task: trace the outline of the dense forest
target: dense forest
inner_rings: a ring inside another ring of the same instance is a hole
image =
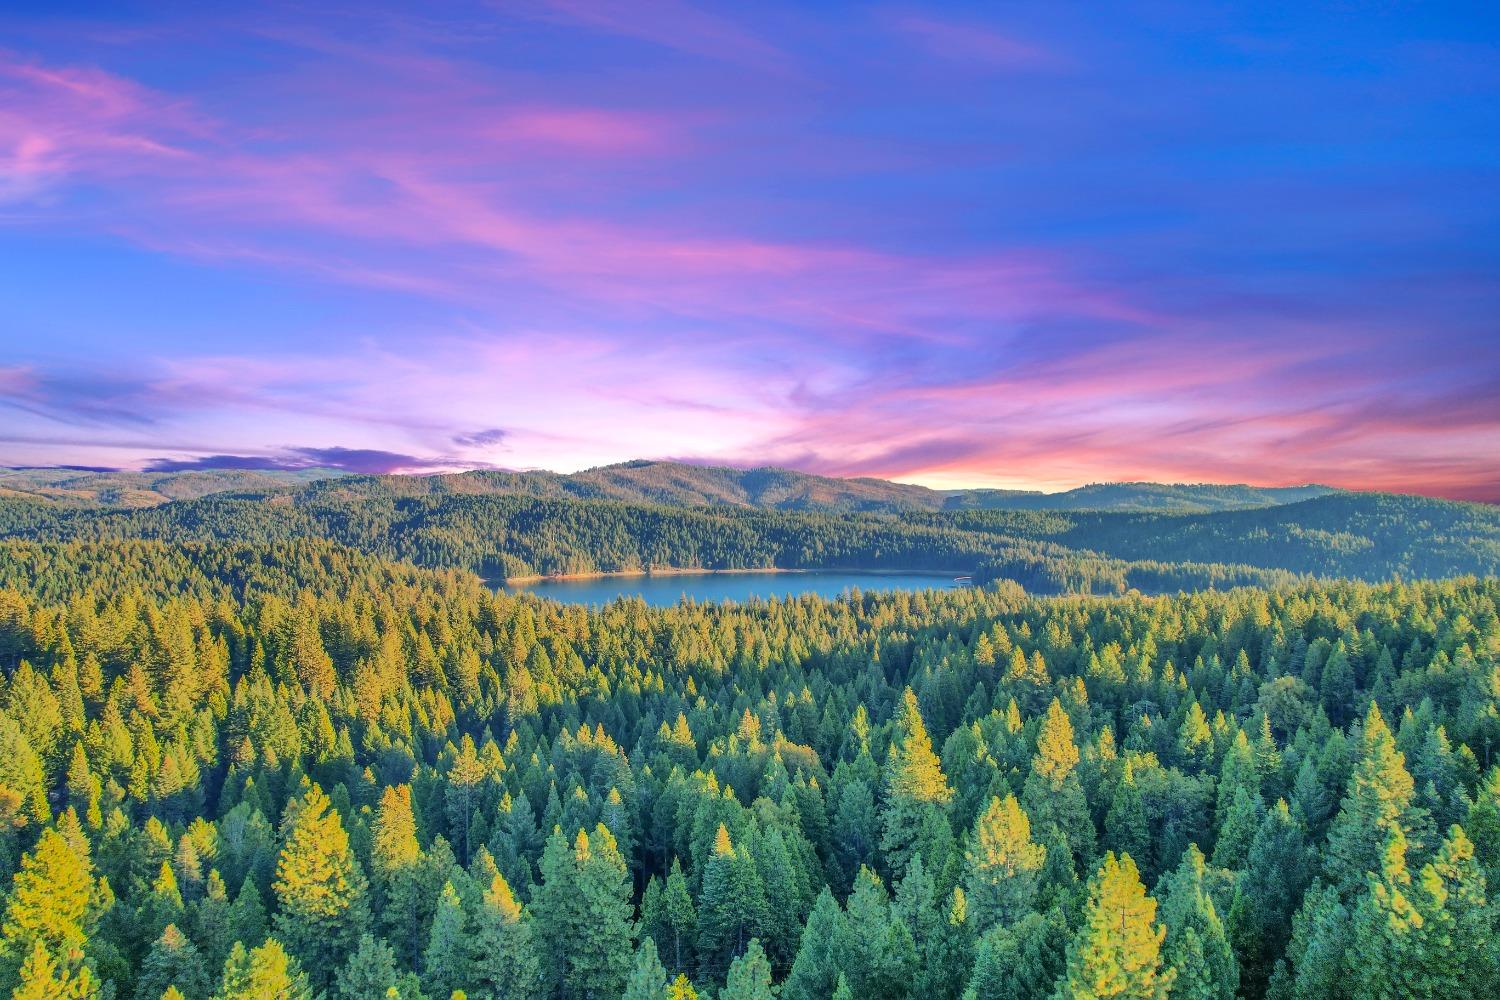
[[[134,540],[99,531],[99,540],[0,543],[0,994],[20,998],[617,1000],[979,1000],[1114,997],[1370,999],[1500,993],[1494,887],[1500,868],[1500,582],[1471,578],[1405,583],[1316,582],[1166,596],[1034,598],[1012,583],[960,590],[652,608],[631,599],[592,609],[493,592],[463,568],[429,569],[291,531],[261,542]]]
[[[1288,583],[1298,578],[1412,579],[1500,573],[1500,511],[1492,506],[1384,494],[1336,493],[1286,504],[1202,513],[977,510],[884,512],[772,509],[721,504],[690,505],[528,496],[479,490],[472,475],[419,478],[350,477],[268,492],[225,492],[143,508],[61,505],[24,498],[0,499],[0,538],[71,542],[143,538],[172,542],[332,540],[380,557],[435,567],[462,567],[489,578],[664,568],[811,568],[937,570],[975,575],[980,582],[1011,580],[1036,593],[1113,594]]]

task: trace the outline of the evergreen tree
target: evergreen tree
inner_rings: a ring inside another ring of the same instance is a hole
[[[748,853],[735,848],[724,825],[719,824],[713,848],[704,872],[698,916],[698,951],[701,971],[705,977],[715,980],[723,976],[733,958],[743,953],[750,940],[762,932],[766,919],[766,903],[764,889],[753,861]]]
[[[895,728],[885,768],[884,800],[880,846],[890,872],[897,878],[902,876],[922,838],[932,812],[942,813],[953,795],[925,727],[914,692],[907,687],[894,722]]]
[[[631,967],[634,935],[633,909],[626,865],[609,830],[601,824],[596,826],[592,837],[580,830],[575,842],[573,853],[578,901],[585,919],[569,928],[567,961],[566,996],[573,1000],[607,1000],[618,995],[623,989]]]
[[[1167,931],[1162,951],[1163,962],[1173,973],[1172,997],[1182,1000],[1234,1000],[1239,982],[1239,971],[1225,931],[1205,882],[1206,861],[1196,845],[1191,845],[1178,868],[1166,880],[1166,892],[1161,904],[1161,917]]]
[[[295,958],[291,957],[275,938],[270,938],[262,945],[247,952],[243,943],[236,943],[226,964],[220,988],[213,1000],[315,1000],[315,994]]]
[[[365,878],[351,850],[348,835],[324,792],[316,785],[308,785],[300,798],[289,805],[282,826],[282,846],[277,862],[274,889],[278,905],[275,921],[276,933],[308,972],[310,981],[318,985],[327,984],[354,949],[361,935],[368,930]]]
[[[463,905],[453,884],[450,880],[444,885],[433,922],[423,962],[423,984],[428,993],[440,997],[469,985],[470,957],[470,939]]]
[[[367,933],[362,936],[353,954],[337,974],[333,996],[341,1000],[365,1000],[370,997],[387,1000],[421,1000],[416,977],[410,973],[402,973],[398,970],[394,950],[386,943]]]
[[[175,925],[169,924],[154,944],[142,964],[135,994],[137,1000],[157,1000],[168,988],[175,987],[186,1000],[206,1000],[212,989],[208,968],[197,948]]]
[[[659,959],[655,943],[651,938],[645,937],[637,948],[633,967],[624,989],[623,1000],[665,1000],[669,989],[668,974]]]
[[[989,930],[979,941],[971,977],[964,995],[965,1000],[1046,1000],[1053,995],[1054,987],[1065,969],[1067,946],[1067,925],[1059,909],[1053,908],[1045,913],[1031,912],[1010,926],[997,925]]]
[[[23,857],[6,902],[4,919],[0,926],[0,989],[15,988],[23,963],[31,966],[35,982],[42,982],[43,971],[61,983],[79,982],[88,963],[86,949],[97,918],[98,898],[86,845],[72,843],[59,827],[44,829],[34,849]],[[34,953],[39,946],[45,954],[41,960]]]
[[[29,954],[18,970],[11,1000],[93,1000],[101,996],[99,985],[88,967],[83,966],[74,971],[53,960],[42,940],[35,940]]]
[[[978,821],[966,849],[964,883],[970,917],[978,934],[997,924],[1010,924],[1029,912],[1035,898],[1038,879],[1046,857],[1046,849],[1031,840],[1030,821],[1013,794],[1002,801],[994,796]]]
[[[823,1000],[833,994],[840,979],[838,945],[843,936],[844,915],[829,889],[825,888],[817,898],[804,927],[798,951],[790,972],[782,988],[784,1000]]]
[[[1329,831],[1324,865],[1325,873],[1347,903],[1357,897],[1365,885],[1366,875],[1382,870],[1382,858],[1393,833],[1399,832],[1407,841],[1420,820],[1413,804],[1414,784],[1404,765],[1404,755],[1400,752],[1376,704],[1372,703],[1365,719],[1358,761],[1339,812]]]
[[[1134,861],[1127,854],[1118,858],[1110,852],[1091,882],[1082,924],[1069,947],[1067,967],[1059,995],[1075,1000],[1112,997],[1166,999],[1173,984],[1173,970],[1161,966],[1161,947],[1167,931],[1156,922],[1157,902],[1144,892]]]
[[[758,940],[752,939],[743,954],[734,959],[729,968],[724,988],[719,994],[719,1000],[775,1000],[777,992],[772,985],[772,976],[770,964]]]
[[[1071,721],[1058,700],[1052,699],[1038,734],[1036,752],[1022,793],[1022,805],[1031,820],[1035,839],[1047,847],[1050,857],[1060,860],[1063,855],[1052,855],[1055,846],[1076,860],[1090,856],[1094,848],[1095,833],[1086,798],[1077,773],[1080,756]]]
[[[524,913],[504,877],[496,872],[477,912],[470,960],[471,978],[475,986],[470,994],[478,1000],[540,1000],[545,983],[533,935],[533,925]]]

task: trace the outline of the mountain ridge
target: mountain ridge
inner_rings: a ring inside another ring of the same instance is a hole
[[[1121,482],[1094,483],[1055,493],[989,488],[939,489],[871,477],[824,476],[776,466],[744,468],[652,460],[634,460],[565,473],[537,470],[472,470],[459,473],[352,475],[331,469],[285,470],[206,469],[180,472],[148,473],[22,468],[0,469],[0,498],[40,500],[66,506],[136,508],[224,493],[267,494],[293,490],[353,500],[362,496],[511,495],[545,499],[589,499],[686,506],[727,506],[788,511],[881,512],[985,510],[1130,511],[1162,513],[1192,513],[1273,506],[1340,492],[1327,486],[1258,487],[1242,484]]]

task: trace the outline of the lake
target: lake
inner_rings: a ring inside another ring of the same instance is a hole
[[[508,585],[504,588],[516,592],[527,592],[569,603],[602,604],[623,596],[639,596],[653,606],[672,606],[685,596],[700,602],[736,601],[815,594],[825,597],[837,597],[853,587],[866,591],[949,589],[959,586],[953,573],[886,573],[847,571],[810,571],[806,572],[683,573],[659,575],[615,576],[574,579],[544,579]]]

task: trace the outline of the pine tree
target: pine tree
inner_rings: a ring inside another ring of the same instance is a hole
[[[667,990],[667,1000],[698,1000],[698,995],[691,982],[685,974],[679,973]]]
[[[351,850],[348,835],[328,799],[317,785],[309,785],[299,800],[289,805],[283,821],[281,853],[278,858],[274,886],[278,907],[275,922],[277,936],[309,972],[309,980],[318,986],[326,985],[354,949],[361,935],[368,930],[364,876]]]
[[[12,1000],[93,1000],[100,996],[100,988],[90,969],[86,965],[73,971],[53,960],[42,940],[35,940],[31,951],[18,970],[15,987],[11,995]]]
[[[444,885],[433,922],[423,962],[423,985],[429,994],[440,997],[468,985],[470,943],[463,905],[453,884],[450,880]]]
[[[1067,925],[1060,910],[1054,907],[1045,913],[1031,912],[1010,926],[995,926],[980,939],[968,987],[964,994],[965,1000],[1048,1000],[1066,965]]]
[[[370,997],[385,1000],[422,1000],[416,978],[412,973],[399,973],[394,952],[390,945],[367,933],[361,937],[358,945],[346,964],[338,971],[333,996],[339,1000],[365,1000]]]
[[[585,919],[568,929],[567,954],[566,996],[575,1000],[604,1000],[617,996],[623,989],[631,967],[634,935],[633,909],[626,865],[608,828],[599,823],[591,836],[580,830],[574,844],[573,857],[579,906]]]
[[[1406,862],[1407,843],[1397,826],[1390,831],[1380,875],[1368,874],[1368,890],[1352,916],[1346,970],[1352,984],[1351,997],[1355,1000],[1383,1000],[1387,998],[1435,996],[1424,988],[1422,972],[1422,916],[1417,907]]]
[[[970,918],[977,933],[982,934],[997,924],[1010,924],[1030,912],[1036,893],[1038,879],[1046,857],[1046,849],[1031,840],[1030,820],[1013,794],[1003,800],[995,796],[977,822],[966,850],[964,883]]]
[[[869,1000],[900,1000],[906,996],[916,963],[915,944],[905,926],[891,915],[887,892],[878,875],[866,868],[857,877],[834,948],[839,970],[847,977],[850,987],[856,995]]]
[[[1284,959],[1277,963],[1267,989],[1267,997],[1271,1000],[1346,1000],[1350,995],[1348,988],[1346,955],[1350,947],[1350,918],[1336,887],[1318,882],[1309,890],[1294,920]]]
[[[1227,922],[1230,937],[1239,961],[1241,990],[1249,998],[1263,995],[1277,959],[1285,952],[1291,931],[1293,916],[1310,880],[1312,863],[1301,823],[1293,817],[1284,799],[1268,812],[1251,843],[1246,866],[1238,876]]]
[[[1365,887],[1367,873],[1380,872],[1382,859],[1393,832],[1400,832],[1408,841],[1421,818],[1413,806],[1414,784],[1404,765],[1404,755],[1400,752],[1376,704],[1371,704],[1361,736],[1360,755],[1338,815],[1330,828],[1324,856],[1326,874],[1347,903],[1358,897]]]
[[[503,875],[495,873],[477,912],[470,960],[471,978],[474,984],[471,994],[478,1000],[540,1000],[545,983],[533,935],[533,925],[524,913]]]
[[[1239,982],[1239,972],[1222,923],[1205,884],[1206,862],[1197,845],[1190,845],[1180,865],[1166,880],[1166,893],[1161,904],[1161,918],[1167,930],[1162,953],[1164,965],[1173,970],[1172,996],[1181,1000],[1234,1000]]]
[[[770,964],[758,940],[752,939],[743,954],[733,960],[729,968],[724,989],[718,994],[718,1000],[775,1000],[776,992],[772,985],[772,976]]]
[[[823,1000],[833,993],[840,977],[837,945],[843,934],[844,915],[830,891],[825,887],[816,900],[804,927],[798,951],[782,990],[784,1000]]]
[[[1173,971],[1162,967],[1160,950],[1167,931],[1156,922],[1157,902],[1144,892],[1134,861],[1127,854],[1118,858],[1110,852],[1091,882],[1082,924],[1069,950],[1062,995],[1073,1000],[1113,997],[1161,1000],[1168,996],[1173,980]]]
[[[1048,849],[1049,859],[1060,861],[1062,856],[1053,853],[1055,847],[1071,854],[1075,860],[1087,858],[1094,849],[1095,833],[1086,798],[1076,770],[1080,756],[1074,737],[1071,721],[1058,700],[1053,699],[1042,722],[1030,772],[1023,787],[1022,804],[1031,820],[1034,838]]]
[[[15,875],[0,928],[0,989],[11,989],[17,984],[22,964],[32,965],[33,976],[40,977],[44,968],[60,982],[78,982],[87,964],[86,949],[97,918],[97,893],[86,843],[72,843],[59,826],[45,829],[33,850],[22,858],[19,871]],[[37,959],[33,953],[38,945],[45,953],[45,961]]]
[[[766,903],[764,889],[753,861],[748,853],[735,848],[724,825],[720,824],[703,876],[698,917],[698,950],[701,972],[709,979],[722,978],[732,959],[742,953],[750,940],[761,933],[766,919]]]
[[[186,1000],[206,1000],[212,988],[207,965],[196,947],[175,925],[169,923],[144,959],[137,982],[136,1000],[156,1000],[170,987],[176,987]]]
[[[953,795],[925,727],[914,692],[907,687],[895,720],[895,729],[886,764],[881,845],[889,870],[897,879],[903,875],[920,840],[930,812],[944,810]]]
[[[626,984],[622,1000],[666,1000],[669,988],[667,972],[660,962],[654,940],[648,937],[643,939],[637,949],[632,970]]]
[[[1473,846],[1461,827],[1454,825],[1432,861],[1423,867],[1411,892],[1422,920],[1418,932],[1417,980],[1425,995],[1437,998],[1465,995],[1494,995],[1500,987],[1496,965],[1495,938],[1496,912],[1487,899],[1484,877],[1474,859]]]
[[[248,952],[242,943],[236,943],[226,963],[221,986],[213,1000],[314,1000],[315,995],[295,958],[291,957],[275,938],[270,938],[262,945]]]

